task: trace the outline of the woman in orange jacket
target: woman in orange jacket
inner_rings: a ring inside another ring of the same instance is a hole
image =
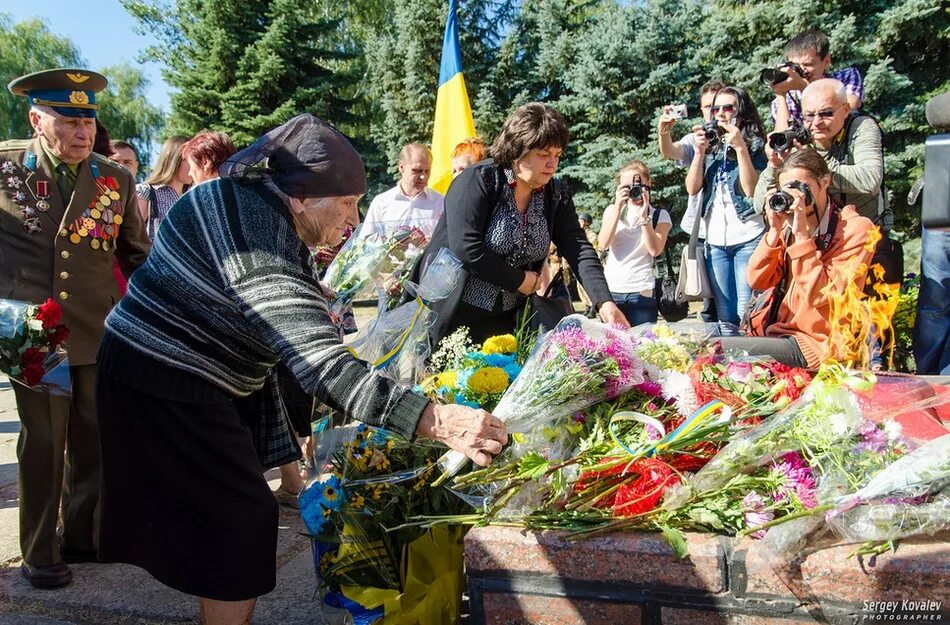
[[[813,149],[805,148],[793,153],[778,169],[779,188],[772,191],[767,198],[766,210],[769,229],[751,256],[748,267],[748,280],[754,290],[766,292],[771,289],[772,297],[759,299],[763,305],[750,313],[745,329],[750,336],[722,338],[723,349],[745,350],[751,354],[770,355],[787,365],[815,367],[827,360],[839,360],[844,357],[836,343],[829,340],[832,333],[832,301],[836,298],[843,299],[847,291],[862,293],[876,238],[872,232],[876,228],[869,219],[859,216],[853,206],[835,207],[828,194],[831,175],[826,161]]]

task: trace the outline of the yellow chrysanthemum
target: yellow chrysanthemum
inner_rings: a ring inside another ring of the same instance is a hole
[[[441,387],[454,388],[457,384],[457,371],[446,371],[436,375],[436,386]]]
[[[509,384],[509,378],[507,373],[503,369],[496,367],[484,367],[474,372],[470,377],[467,385],[469,390],[475,393],[495,394],[500,393],[505,391]]]
[[[509,354],[517,351],[518,345],[516,337],[510,334],[489,337],[484,343],[481,351],[486,354]]]

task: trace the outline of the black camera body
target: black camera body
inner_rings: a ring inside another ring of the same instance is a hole
[[[789,211],[794,201],[794,197],[782,189],[770,196],[768,203],[769,207],[773,212],[782,213]],[[802,192],[804,196],[804,201],[807,207],[814,204],[814,198],[808,185],[800,181],[793,181],[785,186],[794,188]]]
[[[715,150],[720,144],[725,132],[716,119],[712,119],[702,125],[702,130],[707,143],[707,149],[711,150]]]
[[[785,81],[789,78],[788,74],[782,70],[786,68],[793,70],[803,78],[807,78],[808,74],[803,67],[796,63],[786,62],[775,68],[769,68],[763,69],[760,73],[760,81],[763,85],[771,87]]]
[[[771,149],[778,152],[784,152],[793,148],[796,141],[803,146],[812,143],[812,137],[809,129],[794,118],[787,130],[771,133],[768,137],[768,144]]]
[[[643,184],[641,176],[639,174],[635,174],[632,184],[627,186],[629,190],[629,198],[632,200],[638,201],[643,198],[644,190],[649,190],[651,186]]]

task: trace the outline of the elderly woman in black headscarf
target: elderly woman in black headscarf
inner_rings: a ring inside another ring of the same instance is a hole
[[[439,440],[485,466],[507,439],[503,423],[490,414],[458,406],[438,406],[370,370],[344,348],[328,316],[327,302],[309,264],[308,245],[337,245],[344,230],[358,223],[357,203],[367,183],[360,157],[342,134],[310,115],[300,115],[266,135],[222,166],[222,178],[197,187],[177,202],[162,225],[147,262],[135,273],[127,295],[108,318],[99,357],[98,395],[103,463],[103,486],[100,558],[139,565],[168,586],[199,597],[203,623],[249,623],[257,597],[275,588],[278,507],[264,478],[249,425],[239,417],[234,401],[263,387],[268,371],[282,361],[307,393],[350,416],[410,438],[418,436]],[[267,441],[289,436],[285,419],[275,419]]]

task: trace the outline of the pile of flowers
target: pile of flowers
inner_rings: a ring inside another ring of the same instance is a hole
[[[50,391],[68,393],[69,385],[65,351],[62,346],[70,332],[62,322],[62,310],[54,300],[48,299],[43,305],[36,305],[14,300],[0,300],[0,370],[13,380],[31,388],[45,388]],[[63,374],[55,379],[49,374],[55,370]],[[43,382],[48,375],[48,380]]]

